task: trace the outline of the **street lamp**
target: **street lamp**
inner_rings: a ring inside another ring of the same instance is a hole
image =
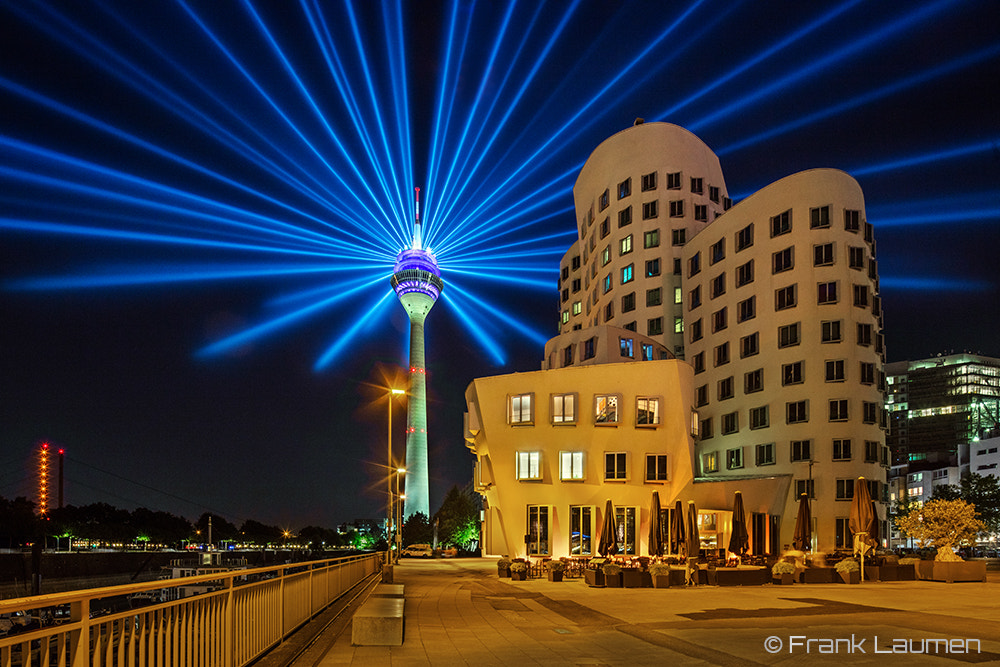
[[[395,559],[398,563],[402,539],[401,533],[402,525],[402,502],[404,497],[400,492],[400,477],[405,474],[406,469],[400,466],[396,471],[396,495],[397,499],[396,508],[396,523],[395,544],[396,542]]]
[[[393,469],[392,452],[392,400],[394,396],[405,394],[405,390],[387,387],[387,401],[388,405],[387,418],[387,463],[389,472]],[[386,564],[391,564],[391,551],[389,548],[389,539],[393,525],[393,519],[392,502],[393,496],[391,471],[387,478],[388,491],[387,502],[387,539]]]

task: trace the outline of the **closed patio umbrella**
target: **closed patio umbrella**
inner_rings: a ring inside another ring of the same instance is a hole
[[[671,522],[670,531],[671,553],[675,554],[679,554],[686,549],[685,519],[682,502],[677,499],[675,506]]]
[[[807,551],[811,549],[811,528],[812,520],[808,497],[808,493],[802,493],[800,496],[797,514],[794,528],[792,544],[794,549],[801,551]]]
[[[743,499],[740,491],[736,491],[734,499],[731,534],[728,547],[729,551],[741,558],[749,549],[749,536],[746,521]]]
[[[694,500],[688,500],[688,518],[687,533],[687,554],[689,558],[698,557],[700,550],[700,540],[698,522],[698,516],[696,506]]]
[[[598,552],[601,556],[608,557],[615,555],[618,551],[617,544],[617,530],[615,513],[612,502],[609,498],[606,504],[598,549]]]
[[[860,575],[862,580],[864,576],[864,555],[871,547],[871,540],[870,533],[875,517],[872,510],[872,503],[865,477],[859,477],[854,486],[854,493],[849,515],[849,527],[853,536],[854,553],[861,556],[861,571]]]
[[[871,502],[871,509],[873,517],[872,525],[869,534],[871,538],[873,547],[877,548],[880,544],[881,540],[880,533],[880,522],[875,501],[874,498]]]
[[[647,549],[650,557],[659,557],[663,555],[664,547],[664,538],[660,519],[661,509],[658,491],[653,491],[650,512],[650,522]]]

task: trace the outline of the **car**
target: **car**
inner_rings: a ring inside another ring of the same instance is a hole
[[[428,558],[433,557],[434,554],[431,545],[427,544],[414,544],[406,547],[401,551],[400,556],[403,557],[415,557]]]
[[[21,631],[30,624],[31,618],[22,611],[13,611],[15,612],[4,613],[0,614],[0,635],[12,635]]]

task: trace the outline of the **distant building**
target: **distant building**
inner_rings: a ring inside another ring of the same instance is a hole
[[[888,452],[884,442],[884,355],[875,243],[858,183],[839,170],[812,170],[787,177],[732,206],[716,155],[693,134],[673,124],[638,124],[606,140],[591,154],[574,187],[578,237],[559,264],[560,335],[546,343],[542,371],[476,379],[467,390],[469,447],[477,456],[478,488],[485,498],[484,549],[486,553],[569,555],[596,553],[595,533],[609,498],[623,521],[619,542],[643,554],[652,516],[648,509],[654,489],[664,509],[693,499],[698,507],[703,549],[726,549],[734,492],[742,491],[750,528],[752,553],[777,553],[791,542],[799,491],[812,497],[814,548],[825,551],[851,545],[846,521],[858,476],[867,479],[884,530]]]

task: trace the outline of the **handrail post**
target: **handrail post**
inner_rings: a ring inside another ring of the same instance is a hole
[[[78,623],[79,627],[71,641],[71,659],[70,663],[72,667],[85,667],[89,664],[90,654],[90,598],[83,598],[70,603],[70,620],[74,623]]]

